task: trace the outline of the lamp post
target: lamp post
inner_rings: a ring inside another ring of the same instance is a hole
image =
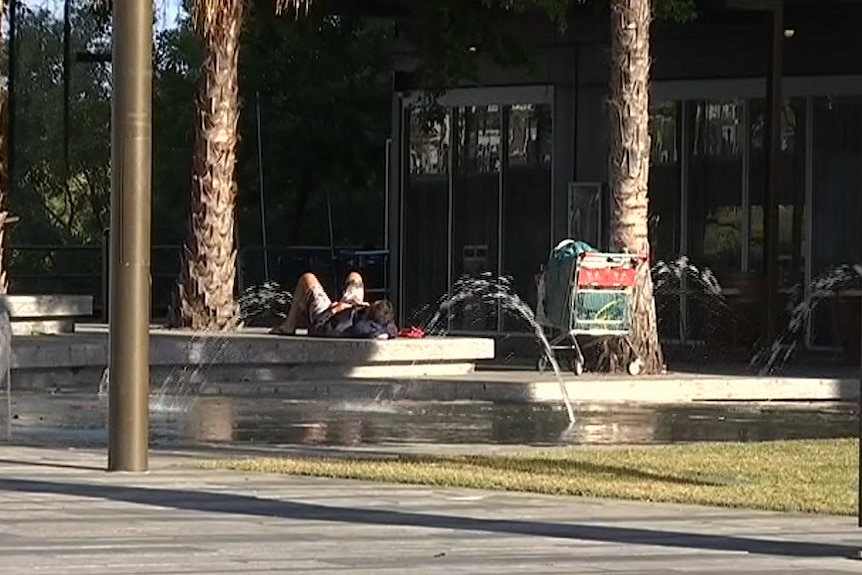
[[[112,74],[113,78],[111,158],[112,184],[111,195],[109,353],[109,369],[110,377],[108,470],[140,472],[148,469],[148,431],[150,280],[150,260],[152,105],[153,0],[125,0],[113,3],[112,24],[113,53],[112,58]]]

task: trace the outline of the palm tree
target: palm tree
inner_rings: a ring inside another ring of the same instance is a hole
[[[8,210],[8,192],[9,188],[8,171],[9,152],[8,143],[9,110],[8,75],[9,70],[6,49],[0,50],[5,69],[6,81],[0,89],[0,294],[6,294],[8,290],[8,278],[7,274],[8,262],[8,239],[6,233],[7,226],[11,223]],[[0,0],[0,21],[8,13],[8,0]],[[4,41],[3,46],[9,46]]]
[[[650,26],[652,17],[650,0],[610,0],[611,24],[611,58],[610,107],[611,111],[610,182],[612,202],[611,217],[611,243],[614,249],[643,254],[651,253],[648,238],[648,192],[650,149],[649,115],[650,41]],[[658,373],[663,367],[662,352],[658,338],[657,319],[648,259],[639,269],[633,304],[632,344],[642,363],[642,370],[648,373]]]
[[[241,31],[250,0],[195,0],[193,4],[194,21],[204,43],[205,55],[196,101],[195,143],[192,172],[191,213],[188,234],[182,256],[181,275],[172,310],[170,324],[175,327],[186,327],[198,330],[228,330],[237,327],[238,307],[235,297],[236,268],[235,225],[235,211],[237,184],[235,171],[238,137],[237,127],[240,110],[238,83],[238,69]],[[311,0],[274,0],[277,13],[291,8],[308,10]]]

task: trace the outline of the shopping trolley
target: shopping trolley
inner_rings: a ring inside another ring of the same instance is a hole
[[[560,333],[549,341],[550,351],[556,361],[558,351],[570,352],[570,368],[577,376],[583,373],[585,360],[583,349],[609,338],[618,338],[633,352],[626,370],[632,375],[640,374],[642,363],[630,340],[633,294],[638,269],[646,258],[628,253],[607,253],[596,251],[586,244],[567,239],[554,249],[539,278],[539,307],[537,315],[540,324]],[[550,362],[544,353],[538,361],[538,371],[546,371]],[[579,343],[579,337],[587,341]]]

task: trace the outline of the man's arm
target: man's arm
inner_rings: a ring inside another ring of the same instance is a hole
[[[332,304],[327,310],[333,315],[350,308],[357,307],[368,307],[370,304],[367,302],[352,302],[340,301]]]

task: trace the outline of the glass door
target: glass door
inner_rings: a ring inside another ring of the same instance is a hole
[[[551,238],[552,143],[553,135],[551,107],[546,104],[520,104],[505,108],[506,142],[502,194],[502,274],[511,278],[512,289],[534,312],[537,308],[538,293],[536,279],[541,265],[547,261]],[[508,313],[503,316],[502,329],[507,332],[532,331],[533,327],[515,314]]]
[[[860,293],[858,281],[834,281],[839,266],[862,263],[862,133],[862,96],[841,97],[817,97],[813,103],[813,162],[812,235],[810,277],[821,300],[812,316],[810,342],[814,347],[843,349],[848,358],[858,362],[860,326]]]
[[[656,102],[651,111],[651,163],[649,175],[649,220],[650,246],[654,265],[661,261],[673,263],[682,255],[683,247],[681,243],[682,221],[681,166],[681,118],[682,102]],[[659,334],[665,341],[682,339],[680,316],[682,284],[674,278],[664,277],[654,285]]]
[[[745,231],[744,183],[745,167],[745,100],[732,99],[717,101],[694,101],[687,105],[688,143],[687,204],[687,254],[691,263],[699,270],[710,270],[722,286],[735,282],[741,272]],[[715,306],[714,300],[699,280],[686,272],[686,285],[683,295],[683,335],[687,341],[714,341],[726,332],[725,318],[716,316],[721,310]]]
[[[497,331],[500,316],[498,302],[487,298],[487,289],[470,283],[476,280],[494,281],[499,276],[501,188],[502,134],[502,119],[501,106],[493,105],[456,107],[451,111],[454,130],[451,227],[452,247],[450,262],[453,292],[459,300],[452,310],[452,329],[460,331]]]
[[[405,178],[402,199],[402,280],[401,311],[406,325],[424,325],[436,311],[436,303],[448,293],[448,284],[450,165],[449,141],[450,137],[450,120],[448,116],[429,123],[419,109],[408,109],[406,115]],[[435,326],[444,329],[447,325]]]

